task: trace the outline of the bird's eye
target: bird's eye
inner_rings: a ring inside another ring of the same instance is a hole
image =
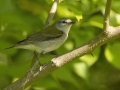
[[[63,23],[68,23],[65,21],[63,21]]]

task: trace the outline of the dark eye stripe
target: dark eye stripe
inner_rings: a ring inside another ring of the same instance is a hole
[[[63,23],[68,23],[65,21],[63,21]]]
[[[59,21],[59,23],[67,23],[65,20],[63,21]]]

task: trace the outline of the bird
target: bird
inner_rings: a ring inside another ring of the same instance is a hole
[[[14,48],[18,48],[31,50],[37,53],[39,53],[44,54],[55,50],[61,46],[66,40],[68,38],[68,34],[71,27],[75,22],[74,23],[71,19],[67,18],[63,18],[56,21],[56,22],[40,31],[30,35],[25,39],[16,43],[16,44],[10,47],[6,48],[7,49]]]

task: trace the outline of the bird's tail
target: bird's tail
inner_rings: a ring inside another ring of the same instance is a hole
[[[10,49],[15,47],[16,46],[12,46],[10,47],[3,49],[5,50]]]

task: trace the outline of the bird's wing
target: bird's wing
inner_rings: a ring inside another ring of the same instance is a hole
[[[54,30],[57,29],[52,27],[52,26],[48,26],[50,27],[46,27],[48,28],[34,34],[30,35],[27,39],[31,41],[45,41],[58,38],[62,36],[63,34],[63,32],[59,30]]]
[[[61,37],[63,34],[63,32],[59,30],[54,30],[57,28],[54,27],[53,29],[53,26],[49,26],[49,28],[48,26],[46,30],[46,28],[43,30],[33,34],[27,37],[26,39],[19,42],[17,43],[20,44],[26,44],[29,43],[27,44],[31,43],[45,41],[55,39]]]

